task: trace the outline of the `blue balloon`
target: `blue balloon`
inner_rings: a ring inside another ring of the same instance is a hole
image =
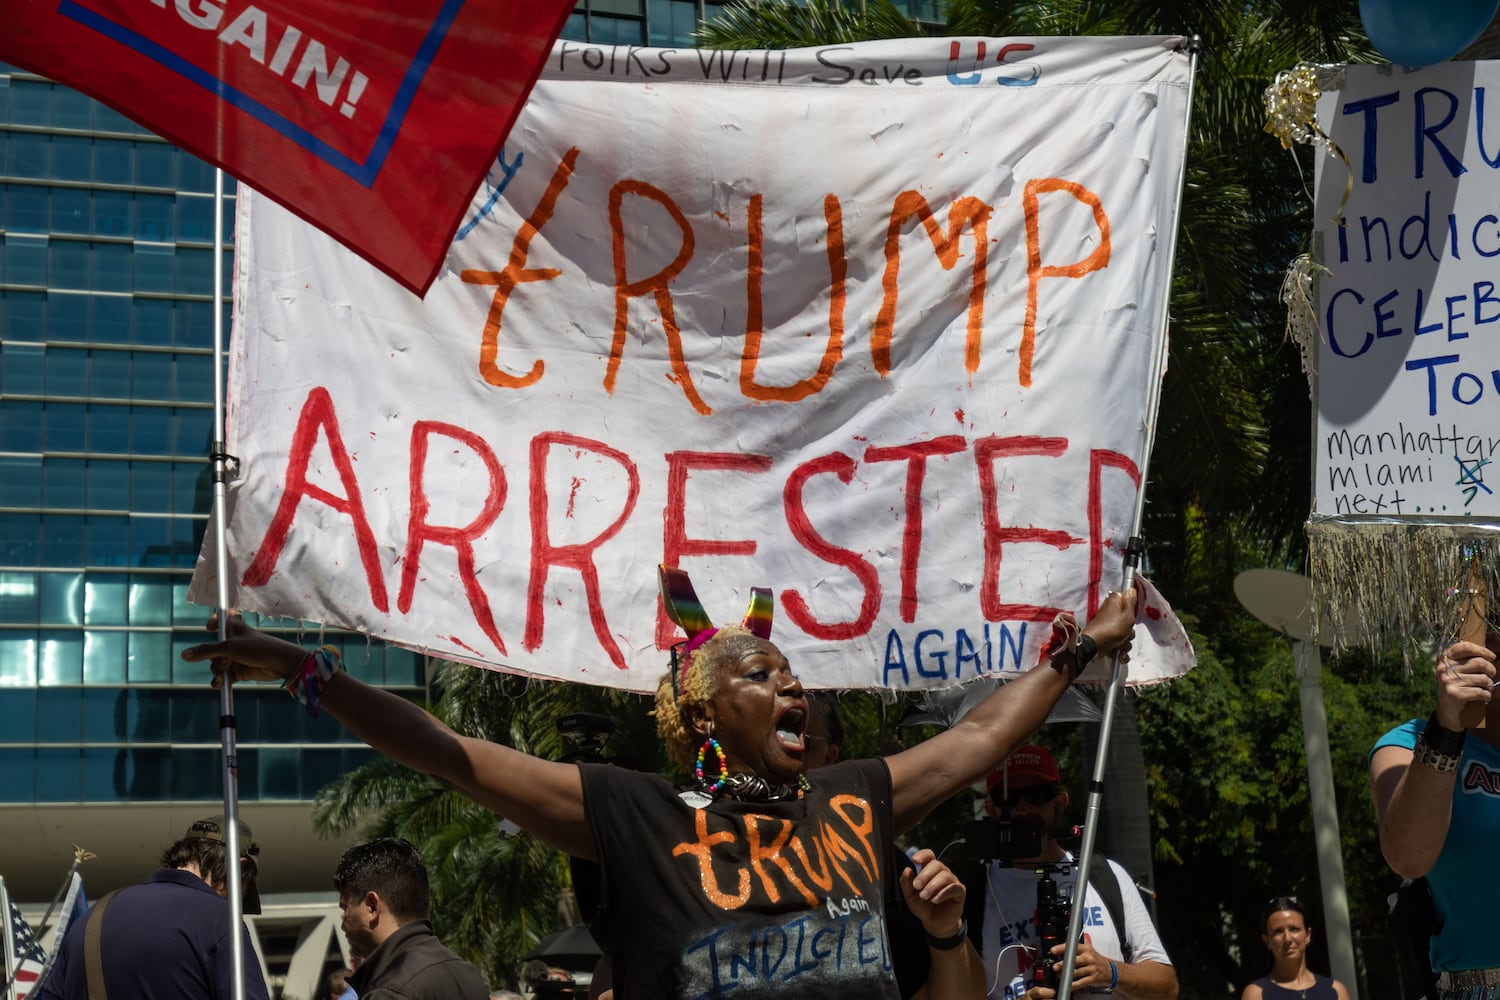
[[[1491,22],[1500,6],[1500,0],[1360,0],[1361,19],[1369,39],[1379,52],[1395,65],[1424,66],[1448,60],[1473,42]]]

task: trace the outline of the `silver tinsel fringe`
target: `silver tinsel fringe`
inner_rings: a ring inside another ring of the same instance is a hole
[[[1452,642],[1458,635],[1474,591],[1482,589],[1490,627],[1495,627],[1500,595],[1500,526],[1466,521],[1418,523],[1375,519],[1347,520],[1315,516],[1308,523],[1312,607],[1309,614],[1313,634],[1336,651],[1360,645],[1381,646],[1394,640],[1401,643],[1409,669],[1415,655],[1422,658]]]

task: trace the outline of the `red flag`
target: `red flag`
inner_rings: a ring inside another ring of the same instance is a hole
[[[326,232],[420,295],[431,284],[469,200],[486,174],[573,6],[572,0],[390,0],[372,5],[323,0],[18,0],[8,4],[0,37],[0,58],[79,89],[253,186]]]

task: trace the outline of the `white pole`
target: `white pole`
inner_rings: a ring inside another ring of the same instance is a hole
[[[222,169],[216,169],[214,199],[213,319],[214,367],[214,435],[212,453],[214,488],[211,521],[214,531],[217,589],[216,598],[219,642],[227,639],[228,601],[226,515],[226,485],[231,476],[231,460],[225,451],[225,415],[223,301],[224,286],[223,259],[224,176]],[[241,849],[238,823],[236,727],[231,684],[225,683],[220,690],[220,725],[222,752],[226,866],[232,991],[234,1000],[244,1000],[245,992],[242,888],[240,874]]]
[[[1325,708],[1321,686],[1321,657],[1319,645],[1313,641],[1297,641],[1294,645],[1308,770],[1309,794],[1323,903],[1324,933],[1328,948],[1331,974],[1346,985],[1351,1000],[1359,1000],[1358,983],[1350,925]]]

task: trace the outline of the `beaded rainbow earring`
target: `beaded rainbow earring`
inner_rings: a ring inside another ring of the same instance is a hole
[[[698,751],[694,770],[697,781],[703,786],[709,794],[715,794],[726,785],[730,773],[727,764],[727,758],[718,741],[711,734],[700,747]],[[718,777],[712,782],[707,781],[705,775],[705,757],[710,747],[717,756],[719,771]]]

